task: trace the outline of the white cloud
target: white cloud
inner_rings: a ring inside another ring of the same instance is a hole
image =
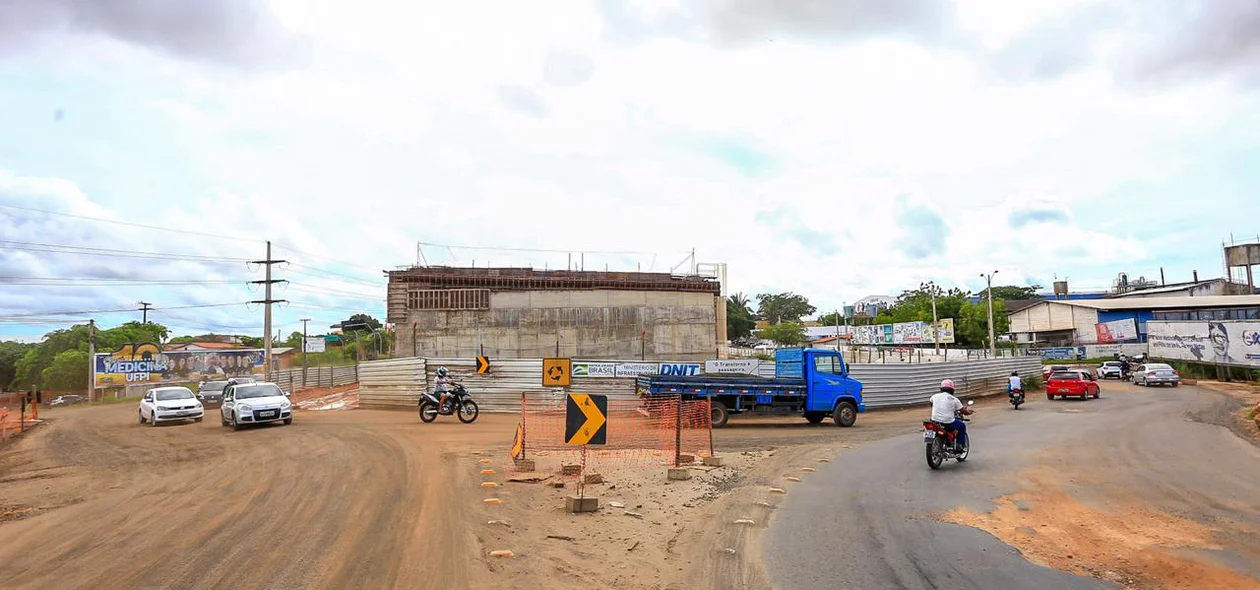
[[[187,191],[166,203],[144,205],[158,224],[275,239],[303,252],[354,262],[350,269],[315,257],[325,268],[379,281],[373,271],[412,261],[416,242],[561,250],[556,253],[425,248],[431,262],[564,267],[568,250],[633,251],[637,254],[590,254],[586,266],[668,270],[695,247],[701,259],[729,262],[733,291],[796,290],[828,308],[874,293],[896,293],[925,279],[972,288],[981,270],[1019,278],[1071,274],[1075,284],[1104,284],[1119,265],[1143,263],[1172,246],[1123,223],[1094,213],[1122,189],[1193,182],[1206,155],[1186,146],[1210,144],[1220,129],[1254,124],[1251,96],[1215,80],[1139,90],[1115,84],[1114,65],[1126,46],[1123,29],[1093,34],[1080,62],[1054,76],[995,76],[998,66],[1030,67],[1021,51],[1040,42],[1037,32],[1059,26],[1059,3],[958,2],[955,10],[904,25],[885,18],[865,34],[846,30],[844,43],[827,44],[816,28],[796,36],[788,19],[772,40],[710,46],[689,2],[656,2],[630,8],[619,34],[592,2],[541,11],[532,5],[419,4],[275,0],[275,23],[310,45],[309,65],[282,71],[231,70],[138,50],[105,52],[111,69],[97,73],[48,52],[37,55],[45,76],[104,87],[123,113],[149,116],[137,137],[115,138],[118,150],[168,150],[196,175],[164,180]],[[34,172],[9,164],[8,193],[28,204],[44,200],[81,215],[109,217],[132,197],[105,188],[84,194],[91,163],[69,155]],[[187,239],[179,251],[239,254],[248,247],[232,241]],[[120,241],[137,249],[171,248],[169,236],[137,229]],[[48,240],[75,240],[82,223],[41,229]],[[215,313],[211,322],[249,324],[256,315]],[[352,305],[346,300],[303,293],[302,300],[328,306]],[[357,294],[370,287],[343,280],[328,287]],[[118,170],[134,177],[161,176],[165,170]],[[119,233],[98,229],[92,240],[120,240]],[[80,48],[102,47],[100,40],[80,39]],[[0,66],[22,69],[34,62],[18,60]],[[972,43],[959,43],[956,30],[971,34]]]

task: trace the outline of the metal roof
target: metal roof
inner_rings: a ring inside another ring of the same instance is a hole
[[[1167,309],[1186,309],[1255,306],[1260,306],[1260,295],[1235,295],[1233,296],[1195,296],[1151,297],[1111,299],[1072,300],[1046,301],[1040,303],[1069,305],[1105,311],[1122,310]]]

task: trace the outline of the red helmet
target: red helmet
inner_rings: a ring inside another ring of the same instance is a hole
[[[954,391],[954,382],[950,379],[944,379],[939,386],[942,391],[947,391],[951,393]]]

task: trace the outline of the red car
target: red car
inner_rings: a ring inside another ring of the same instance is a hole
[[[1057,371],[1051,374],[1046,383],[1046,392],[1048,400],[1053,400],[1056,396],[1061,398],[1078,397],[1084,400],[1092,397],[1096,399],[1100,397],[1100,388],[1092,374],[1084,371],[1070,370],[1068,371]]]

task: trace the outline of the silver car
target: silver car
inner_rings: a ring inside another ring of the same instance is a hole
[[[1170,366],[1162,363],[1147,363],[1139,366],[1133,373],[1133,380],[1134,384],[1143,386],[1160,385],[1171,385],[1175,387],[1179,386],[1180,380],[1179,373]]]

